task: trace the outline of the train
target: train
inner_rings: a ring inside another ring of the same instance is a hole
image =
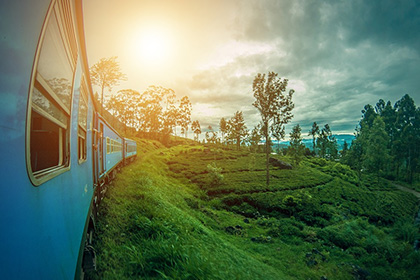
[[[136,141],[125,138],[103,118],[100,107],[94,98],[89,72],[83,22],[82,0],[20,0],[16,1],[2,1],[0,12],[1,43],[0,82],[0,163],[0,279],[82,279],[86,271],[95,269],[95,251],[92,246],[92,239],[98,207],[106,189],[118,170],[135,159],[137,155]]]

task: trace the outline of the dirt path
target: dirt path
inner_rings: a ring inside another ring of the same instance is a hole
[[[397,184],[394,183],[394,186],[403,191],[408,192],[414,194],[420,201],[420,192],[418,192],[416,191],[403,186],[401,186]]]

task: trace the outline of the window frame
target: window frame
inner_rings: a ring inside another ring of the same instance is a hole
[[[78,125],[77,123],[78,129],[77,138],[78,160],[79,164],[81,164],[87,161],[87,137],[88,115],[88,110],[89,112],[88,103],[88,91],[85,78],[83,74],[82,76],[79,96],[78,113],[77,111],[78,117]],[[85,123],[86,127],[83,127],[81,120],[82,115],[81,114],[81,102],[84,102],[86,109]]]
[[[29,87],[27,108],[26,131],[26,163],[28,175],[32,184],[38,186],[51,179],[69,170],[71,166],[71,127],[74,87],[76,72],[78,50],[78,43],[74,17],[74,6],[67,0],[60,1],[51,1],[40,34],[35,54]],[[70,88],[69,93],[69,106],[65,105],[55,91],[53,90],[39,71],[39,67],[43,48],[45,44],[48,30],[54,23],[58,29],[53,35],[53,40],[57,40],[59,44],[59,54],[65,57],[64,61],[69,64],[63,67],[68,67],[69,81]],[[34,171],[35,167],[32,166],[32,158],[38,150],[34,151],[32,144],[37,145],[38,143],[32,142],[35,136],[34,121],[34,112],[38,114],[37,118],[41,121],[41,125],[45,125],[44,119],[54,124],[52,128],[58,128],[58,164],[45,167]],[[33,98],[35,89],[47,101],[52,103],[48,105],[51,106],[66,118],[64,122],[37,105]]]
[[[110,154],[111,149],[110,138],[108,137],[106,137],[106,154]]]

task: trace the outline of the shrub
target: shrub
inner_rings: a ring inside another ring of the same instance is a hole
[[[418,227],[414,225],[411,221],[399,221],[395,223],[395,224],[392,231],[392,234],[398,239],[408,243],[413,244],[416,239],[420,238],[419,229]]]
[[[274,237],[282,237],[285,239],[296,237],[302,237],[303,233],[304,225],[300,222],[293,219],[287,218],[283,218],[285,219],[279,219],[268,232],[268,234]]]
[[[207,165],[208,174],[210,181],[211,188],[212,187],[220,186],[224,178],[224,176],[220,173],[222,172],[222,168],[217,166],[215,162],[212,163]]]

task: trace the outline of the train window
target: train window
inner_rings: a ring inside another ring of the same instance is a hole
[[[115,151],[116,152],[120,152],[121,150],[121,143],[117,141],[115,141],[115,149],[114,147]]]
[[[80,163],[86,160],[87,154],[87,143],[86,139],[87,123],[87,114],[88,110],[87,105],[87,91],[86,84],[84,78],[82,80],[82,84],[80,94],[79,104],[78,121],[78,153],[79,163]]]
[[[110,139],[108,136],[106,139],[106,144],[107,154],[111,153],[110,152]]]
[[[77,50],[72,22],[68,15],[70,8],[68,1],[55,2],[50,11],[38,52],[36,68],[34,72],[32,89],[30,95],[31,104],[28,114],[28,165],[29,172],[33,183],[37,185],[69,169],[70,159],[70,124],[73,78],[75,66],[75,56]]]

